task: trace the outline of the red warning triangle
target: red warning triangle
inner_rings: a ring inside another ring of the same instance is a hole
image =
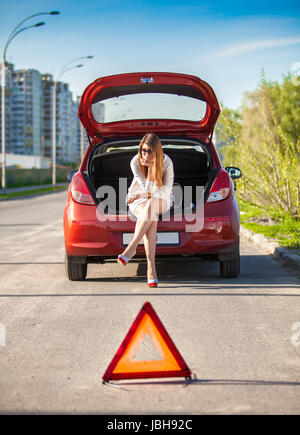
[[[151,378],[172,377],[191,377],[191,372],[176,347],[154,310],[150,303],[146,302],[143,306],[106,371],[103,377],[103,381],[129,379]],[[162,358],[158,360],[144,361],[133,361],[132,359],[143,340],[147,333],[159,352]]]

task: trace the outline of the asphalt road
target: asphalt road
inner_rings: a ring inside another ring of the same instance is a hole
[[[158,266],[160,285],[156,290],[147,287],[145,264],[131,263],[125,267],[114,263],[102,265],[89,265],[87,279],[81,283],[68,281],[65,274],[62,217],[66,196],[66,191],[42,196],[0,203],[0,413],[29,413],[176,414],[298,414],[300,410],[300,332],[300,303],[300,280],[290,271],[243,239],[240,278],[227,280],[220,278],[218,263],[204,263],[184,260]],[[183,379],[126,381],[119,382],[118,387],[102,385],[102,376],[139,311],[145,301],[150,301],[193,373],[193,380],[187,384]]]

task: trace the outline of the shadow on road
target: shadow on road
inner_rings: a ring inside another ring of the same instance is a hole
[[[0,227],[7,227],[24,226],[32,226],[43,225],[43,223],[23,223],[19,224],[0,224]]]
[[[131,292],[125,293],[70,293],[48,293],[38,294],[34,293],[30,294],[0,294],[0,298],[32,298],[39,297],[43,298],[54,297],[134,297],[141,297],[139,296],[148,297],[166,297],[179,296],[188,297],[192,296],[197,297],[205,296],[220,297],[220,296],[231,297],[235,296],[242,297],[286,297],[300,297],[300,294],[294,293],[260,293],[256,292],[250,293],[234,293],[230,292],[222,293],[193,293],[189,292],[183,293],[173,293],[167,292],[155,293],[148,291],[150,292],[130,293]]]
[[[295,285],[300,287],[300,280],[293,270],[288,269],[280,264],[271,257],[267,255],[243,255],[241,258],[241,270],[239,278],[222,278],[220,275],[218,262],[210,262],[198,260],[180,259],[164,261],[157,260],[156,263],[157,272],[160,283],[159,287],[165,284],[171,285],[183,287],[185,284],[191,288],[191,285],[202,284],[199,288],[203,289],[203,284],[220,284],[233,285],[239,288],[245,285],[249,285],[253,286],[260,285],[268,286],[271,288],[275,286],[287,287],[290,285],[295,287]],[[123,282],[145,282],[147,274],[147,266],[145,261],[137,263],[138,265],[135,276],[129,277],[103,276],[95,277],[87,277],[85,281],[92,282],[114,282],[118,281]],[[111,267],[122,268],[124,267],[111,262]],[[99,275],[101,275],[101,269],[102,265],[99,265]],[[121,274],[124,269],[119,269]],[[114,272],[119,270],[115,268]]]
[[[64,262],[0,262],[0,265],[44,265],[42,264],[46,265],[59,264],[64,264]]]
[[[55,285],[56,292],[24,293],[0,294],[0,298],[51,297],[116,297],[141,296],[145,297],[156,296],[170,297],[175,296],[190,296],[197,297],[201,296],[224,297],[258,296],[265,297],[300,297],[300,279],[289,272],[269,256],[265,255],[243,255],[241,259],[241,273],[239,277],[234,279],[225,279],[220,276],[218,262],[205,262],[194,260],[190,261],[186,259],[171,261],[157,261],[157,271],[159,279],[159,286],[155,289],[148,288],[146,280],[147,270],[146,261],[140,262],[134,268],[134,263],[127,265],[126,269],[115,262],[103,265],[93,264],[88,265],[88,271],[87,278],[82,281],[69,281],[65,274],[64,262],[42,262],[0,263],[1,266],[10,264],[17,265],[62,265],[61,270],[58,274],[59,279]],[[117,284],[119,290],[115,291],[104,284]],[[90,287],[91,282],[101,284],[95,289]],[[125,270],[127,274],[132,272],[132,276],[123,276]],[[134,289],[128,286],[126,284],[134,284]],[[123,284],[126,289],[122,290]],[[66,283],[68,287],[66,292]]]
[[[149,381],[133,382],[135,381],[125,382],[123,381],[115,385],[121,386],[140,385],[177,385],[181,385],[184,387],[199,385],[197,386],[210,385],[214,386],[217,385],[233,385],[268,386],[300,386],[300,382],[289,381],[263,380],[235,379],[194,379],[185,381],[185,380],[180,381],[176,380],[160,381]]]

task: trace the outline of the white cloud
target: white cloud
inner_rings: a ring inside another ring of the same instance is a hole
[[[213,60],[222,58],[244,54],[253,51],[257,51],[265,49],[270,48],[285,46],[296,44],[300,43],[300,37],[292,37],[288,38],[280,38],[268,40],[262,40],[250,41],[242,43],[229,46],[219,51],[212,55],[211,55],[209,59]]]

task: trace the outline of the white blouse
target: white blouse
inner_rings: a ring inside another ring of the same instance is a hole
[[[158,187],[155,181],[151,181],[145,178],[142,173],[139,165],[138,158],[138,153],[131,159],[130,166],[133,173],[134,177],[128,191],[126,198],[126,204],[128,199],[132,194],[145,193],[151,193],[153,197],[166,199],[170,205],[174,200],[174,198],[172,190],[174,178],[174,172],[173,163],[171,159],[168,155],[164,154],[163,171],[163,183],[162,187]]]

